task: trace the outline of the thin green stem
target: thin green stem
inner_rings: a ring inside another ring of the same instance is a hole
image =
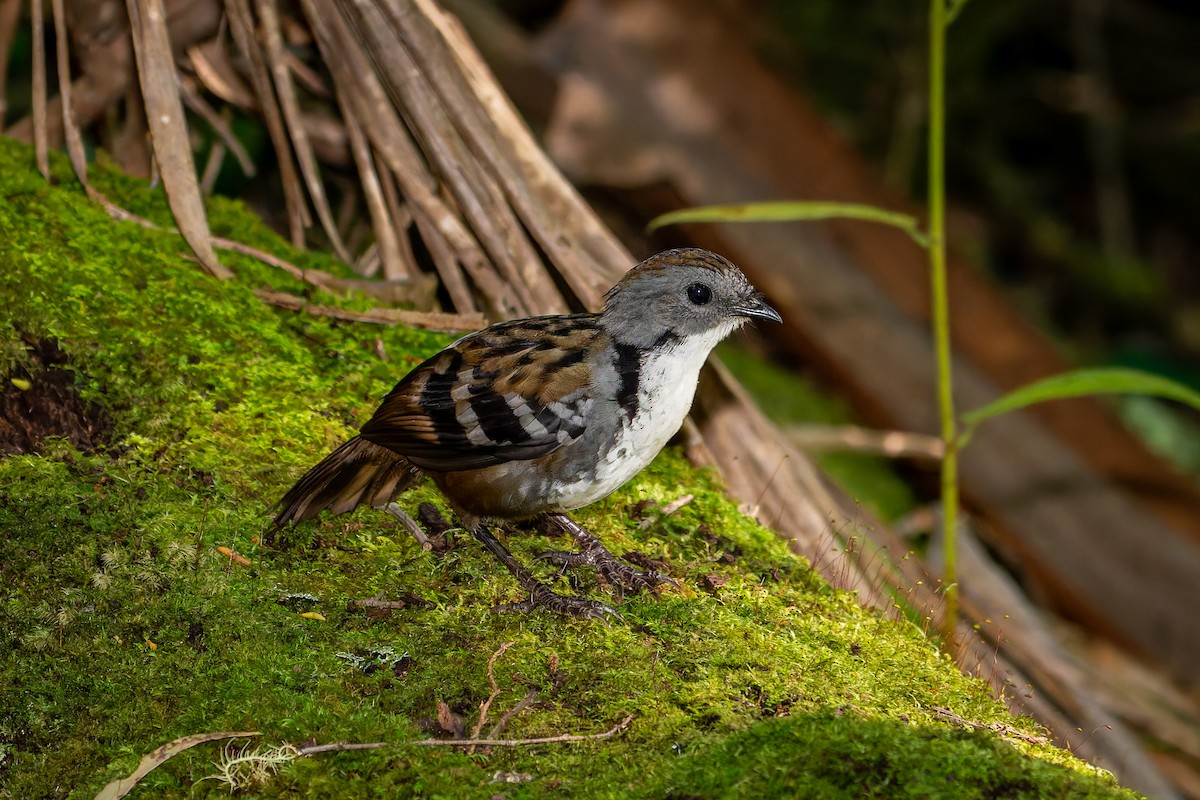
[[[931,297],[934,341],[936,354],[939,410],[941,433],[946,449],[941,468],[941,487],[943,514],[944,571],[946,612],[942,628],[948,642],[952,640],[958,617],[957,588],[957,514],[959,505],[957,436],[952,381],[948,292],[946,268],[945,213],[945,47],[947,20],[945,0],[930,0],[928,182],[929,204],[929,249],[931,272]]]

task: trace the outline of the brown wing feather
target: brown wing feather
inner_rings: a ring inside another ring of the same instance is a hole
[[[543,456],[578,438],[584,430],[592,404],[589,391],[591,380],[590,355],[605,342],[593,314],[564,317],[546,317],[500,324],[463,339],[420,365],[397,384],[359,434],[362,438],[400,454],[423,468],[441,471],[457,471]]]

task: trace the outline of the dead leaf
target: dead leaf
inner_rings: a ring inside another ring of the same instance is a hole
[[[206,89],[223,100],[246,110],[255,110],[258,104],[254,94],[238,72],[232,60],[227,41],[222,35],[200,44],[191,46],[187,52],[190,63],[197,77]]]
[[[233,274],[220,263],[213,248],[190,145],[168,32],[163,0],[126,0],[133,42],[153,150],[170,206],[181,234],[195,253],[202,267],[217,279],[229,279]]]
[[[230,548],[223,546],[218,546],[216,549],[217,551],[231,560],[239,563],[245,566],[249,566],[251,564],[250,560]]]
[[[446,732],[450,734],[456,739],[463,739],[465,735],[464,730],[464,721],[462,717],[454,712],[444,701],[439,700],[437,703],[437,720],[440,727]]]
[[[152,751],[141,759],[136,770],[125,778],[120,778],[109,783],[95,796],[95,800],[119,800],[127,795],[142,778],[174,756],[200,744],[223,739],[258,736],[258,731],[248,732],[217,732],[191,735],[177,739]]]

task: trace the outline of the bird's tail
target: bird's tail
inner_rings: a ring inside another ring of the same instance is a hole
[[[288,523],[306,520],[325,510],[337,515],[349,511],[364,503],[380,508],[414,483],[422,474],[418,468],[400,454],[355,436],[302,476],[280,501],[271,529],[275,532]]]

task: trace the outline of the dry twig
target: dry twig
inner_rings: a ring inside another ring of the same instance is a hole
[[[302,311],[313,316],[319,316],[346,321],[354,321],[388,325],[400,324],[427,330],[447,332],[461,332],[478,330],[486,325],[486,319],[480,314],[453,314],[441,312],[427,312],[385,308],[360,311],[313,304],[298,296],[283,292],[258,289],[254,294],[269,304],[295,311]]]
[[[529,689],[526,694],[519,702],[502,714],[495,724],[488,732],[488,737],[493,739],[501,733],[505,728],[510,720],[534,702],[538,696],[538,690],[534,689]]]
[[[364,598],[351,601],[351,605],[362,608],[374,609],[399,610],[410,607],[411,603],[401,600],[385,600],[377,598]]]
[[[791,443],[800,450],[810,454],[834,451],[847,451],[884,456],[890,458],[915,458],[938,461],[942,458],[945,450],[944,443],[938,437],[903,431],[880,431],[849,425],[834,426],[814,425],[788,427],[786,432]]]
[[[1010,725],[999,723],[983,723],[967,720],[948,708],[935,706],[930,709],[938,719],[953,723],[962,727],[993,732],[1006,739],[1014,739],[1033,744],[1043,744],[1048,741],[1047,737],[1028,734]]]
[[[487,718],[488,711],[492,703],[499,694],[500,690],[496,681],[494,671],[495,661],[509,648],[516,642],[510,641],[502,644],[491,656],[487,664],[488,681],[491,688],[491,692],[486,700],[481,704],[477,721],[473,728],[471,738],[477,739]]]
[[[508,747],[537,745],[608,739],[622,732],[628,728],[633,719],[633,715],[628,715],[615,726],[607,731],[596,734],[564,734],[555,736],[524,739],[510,739],[506,740],[494,739],[432,740],[421,740],[411,743],[418,746],[447,746],[456,747],[469,746]]]

